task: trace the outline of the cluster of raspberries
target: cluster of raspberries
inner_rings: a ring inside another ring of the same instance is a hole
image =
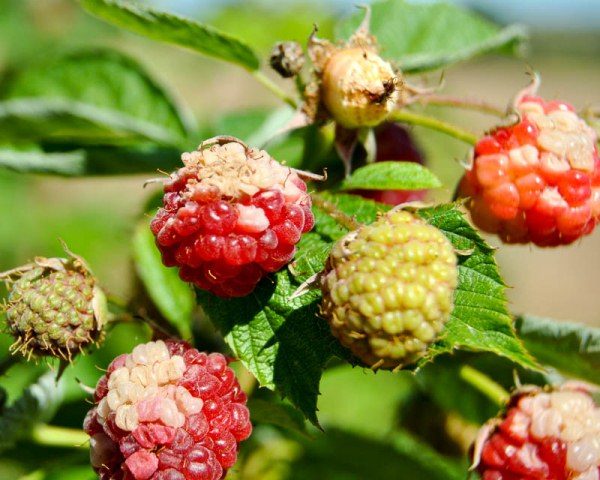
[[[475,465],[482,476],[482,480],[600,480],[600,409],[595,403],[587,388],[582,385],[566,384],[553,391],[544,391],[536,387],[528,387],[514,395],[504,417],[485,426],[476,444],[474,453]]]
[[[250,435],[252,428],[246,403],[246,397],[225,357],[218,353],[204,354],[184,342],[156,341],[136,346],[131,354],[123,354],[115,359],[97,385],[94,398],[95,404],[85,419],[84,428],[91,438],[91,464],[102,480],[220,480],[237,460],[238,443]]]
[[[184,167],[174,173],[164,187],[163,205],[150,224],[165,265],[178,267],[182,279],[223,298],[245,296],[252,291],[261,278],[284,267],[293,257],[302,233],[312,230],[314,219],[306,184],[295,171],[278,163],[265,151],[249,148],[240,141],[231,137],[221,137],[203,143],[196,152],[182,154]]]
[[[547,102],[538,97],[525,95],[515,105],[521,119],[515,125],[496,129],[477,143],[472,169],[466,173],[459,190],[460,195],[471,198],[469,205],[474,223],[483,230],[497,234],[507,243],[533,243],[540,246],[553,246],[570,243],[593,230],[600,216],[600,160],[596,144],[598,135],[574,111],[573,107],[565,103],[553,101]]]

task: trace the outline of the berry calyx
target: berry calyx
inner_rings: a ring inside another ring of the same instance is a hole
[[[509,243],[533,243],[540,246],[554,246],[571,243],[592,231],[600,217],[600,159],[596,145],[597,135],[574,111],[572,106],[559,102],[547,102],[537,96],[525,95],[515,105],[521,119],[515,125],[496,129],[477,143],[472,167],[464,176],[459,189],[460,195],[471,198],[468,204],[475,225],[486,231],[498,234],[503,241]]]
[[[102,480],[124,479],[143,480],[220,480],[236,461],[239,442],[248,438],[252,429],[246,404],[246,398],[225,357],[218,353],[204,354],[182,341],[156,341],[136,346],[130,354],[123,354],[113,360],[104,376],[98,381],[94,397],[95,405],[86,416],[84,428],[91,438],[90,462]]]
[[[600,476],[600,408],[595,403],[588,389],[580,385],[566,384],[549,392],[534,386],[523,388],[512,397],[507,410],[500,419],[495,419],[483,428],[474,448],[474,467],[480,472],[483,480],[597,480]]]
[[[414,362],[426,352],[428,345],[435,341],[449,317],[453,306],[454,291],[457,284],[457,258],[451,243],[439,230],[405,211],[391,211],[372,224],[364,226],[344,237],[334,245],[321,280],[323,296],[321,311],[329,323],[333,334],[365,364],[373,368],[396,368]]]
[[[164,188],[163,207],[159,210],[150,224],[166,266],[178,266],[181,279],[222,297],[237,297],[249,294],[263,277],[284,267],[295,255],[295,247],[302,234],[310,230],[314,224],[310,197],[306,192],[307,186],[295,171],[278,163],[267,152],[247,147],[240,141],[231,137],[218,137],[202,144],[197,151],[183,154],[184,167],[173,173]]]
[[[83,259],[67,251],[69,258],[36,258],[34,262],[1,274],[0,278],[6,282],[9,290],[7,301],[4,307],[8,327],[15,340],[10,349],[14,352],[19,352],[28,358],[35,356],[50,356],[69,361],[91,344],[99,341],[108,315],[106,297]]]

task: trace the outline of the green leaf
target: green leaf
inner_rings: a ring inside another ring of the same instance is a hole
[[[191,338],[191,329],[192,315],[195,305],[195,299],[193,291],[187,284],[180,279],[176,269],[165,267],[162,263],[160,254],[146,219],[138,224],[133,237],[133,254],[136,271],[143,283],[150,297],[160,312],[177,330],[182,338]]]
[[[183,139],[195,128],[189,114],[182,112],[168,92],[147,74],[143,67],[130,58],[116,51],[110,50],[91,50],[68,55],[43,65],[30,67],[13,77],[8,83],[4,97],[9,99],[42,97],[48,99],[62,99],[96,107],[100,109],[121,113],[165,131],[175,141]]]
[[[243,42],[210,26],[202,24],[191,19],[152,9],[142,5],[120,0],[79,0],[83,7],[90,13],[102,19],[119,27],[152,39],[169,43],[193,50],[202,54],[237,64],[249,70],[257,70],[259,66],[259,60],[255,52]]]
[[[387,442],[373,440],[362,436],[336,429],[328,429],[325,435],[321,435],[314,440],[305,442],[304,452],[289,468],[290,474],[288,478],[294,480],[313,478],[339,480],[390,479],[432,480],[464,480],[466,476],[466,467],[437,453],[430,447],[404,432],[393,433]]]
[[[19,440],[27,437],[36,423],[49,421],[53,416],[61,403],[63,395],[63,381],[56,382],[56,372],[48,372],[38,379],[38,381],[27,388],[21,397],[8,407],[3,410],[0,416],[0,430],[2,434],[0,438],[0,452],[10,448]]]
[[[541,363],[554,367],[565,374],[593,382],[600,385],[600,328],[564,321],[560,321],[528,315],[517,317],[516,324],[517,332],[527,347]]]
[[[142,173],[154,173],[158,170],[169,171],[176,169],[181,164],[179,150],[172,148],[149,145],[113,147],[109,146],[94,146],[64,151],[45,151],[35,145],[28,145],[24,147],[17,147],[10,145],[0,145],[0,167],[22,173],[37,174],[51,174],[65,176],[104,175],[116,175]]]
[[[80,175],[85,171],[85,151],[79,150],[64,152],[50,153],[42,151],[39,147],[33,146],[26,149],[17,148],[3,144],[0,148],[0,167],[22,173],[48,173],[67,176]]]
[[[478,15],[462,8],[448,3],[417,4],[402,0],[387,0],[372,3],[371,33],[377,38],[382,54],[386,59],[395,61],[404,72],[408,73],[439,68],[483,54],[493,52],[516,54],[527,35],[523,27],[514,25],[502,29]],[[359,12],[340,23],[336,30],[337,37],[347,39],[356,29],[364,16],[364,12]]]
[[[0,102],[0,141],[9,142],[39,141],[52,142],[73,142],[80,145],[88,143],[116,145],[149,141],[162,145],[177,145],[179,140],[173,137],[172,133],[164,127],[131,116],[126,112],[122,112],[80,102],[57,98],[20,98]]]
[[[445,327],[443,338],[430,349],[428,360],[439,354],[458,348],[492,352],[505,357],[526,368],[539,369],[538,365],[526,350],[516,335],[512,318],[506,307],[505,285],[502,279],[494,257],[494,249],[488,245],[484,241],[468,222],[454,203],[416,211],[418,215],[444,233],[459,253],[458,261],[459,281],[455,295],[453,312]]]
[[[441,182],[430,170],[415,162],[391,161],[383,161],[370,164],[355,170],[350,177],[344,180],[341,187],[342,190],[368,189],[373,190],[414,190],[436,188],[441,186]]]
[[[262,281],[248,297],[224,300],[202,291],[198,291],[198,301],[205,312],[224,336],[233,353],[256,378],[261,386],[277,390],[291,401],[314,424],[318,424],[316,413],[317,399],[321,374],[326,362],[339,350],[339,344],[331,335],[327,323],[317,315],[320,293],[313,291],[294,299],[290,298],[300,284],[286,269]]]
[[[248,405],[253,423],[266,424],[274,425],[285,429],[295,431],[306,435],[306,428],[303,415],[291,405],[285,402],[273,399],[269,401],[261,398],[257,398],[253,397],[248,401]]]

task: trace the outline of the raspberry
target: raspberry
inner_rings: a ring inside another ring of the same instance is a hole
[[[53,356],[69,361],[90,344],[99,340],[107,314],[106,298],[83,259],[69,252],[69,258],[37,258],[33,263],[23,266],[0,275],[9,284],[9,294],[5,307],[8,327],[15,340],[11,350],[20,352],[27,357],[36,356]]]
[[[571,243],[592,231],[600,217],[600,159],[596,145],[597,135],[574,111],[570,105],[558,102],[547,102],[538,97],[526,95],[516,105],[521,118],[517,124],[496,129],[477,143],[472,170],[466,172],[459,189],[460,195],[471,197],[469,205],[474,223],[483,230],[498,234],[503,241],[509,243],[533,243],[540,246],[554,246]]]
[[[136,346],[131,354],[122,355],[113,360],[104,376],[98,382],[95,394],[95,406],[89,411],[84,423],[84,428],[91,438],[91,464],[102,480],[130,479],[137,480],[217,480],[223,478],[236,461],[238,444],[250,435],[252,428],[246,403],[246,398],[224,356],[218,353],[202,353],[181,341],[156,341]]]
[[[310,196],[306,193],[307,187],[295,171],[278,163],[265,152],[246,147],[243,143],[230,137],[219,137],[202,144],[196,152],[182,154],[185,166],[173,174],[164,188],[163,205],[150,224],[165,265],[178,267],[182,279],[221,297],[237,297],[247,295],[264,276],[285,266],[293,257],[301,234],[310,230],[314,224]]]
[[[375,161],[390,161],[394,160],[415,162],[421,164],[425,163],[423,157],[406,128],[394,123],[385,122],[374,129],[377,150]],[[354,193],[381,203],[392,205],[396,205],[408,202],[423,200],[427,190],[357,190],[352,193]]]
[[[493,421],[483,428],[474,450],[475,465],[485,480],[598,480],[600,476],[600,409],[594,402],[588,390],[579,386],[566,384],[552,391],[545,391],[536,387],[528,387],[514,395],[506,412],[501,419]]]
[[[279,42],[273,47],[270,58],[270,66],[284,78],[288,78],[296,76],[301,71],[305,61],[304,53],[300,44],[293,41],[288,41],[286,42]]]
[[[440,231],[407,212],[393,210],[372,224],[353,231],[334,245],[321,281],[323,296],[322,313],[329,322],[333,334],[361,360],[373,368],[393,368],[408,364],[421,357],[443,328],[452,310],[454,290],[457,284],[457,259],[452,245]]]

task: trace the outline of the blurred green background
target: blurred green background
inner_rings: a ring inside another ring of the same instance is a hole
[[[60,238],[75,252],[85,257],[109,292],[127,298],[134,288],[130,256],[130,237],[152,189],[143,189],[144,176],[76,179],[22,175],[0,170],[0,271],[22,264],[37,255],[56,256],[61,254]],[[9,75],[13,69],[84,47],[110,46],[132,55],[187,108],[195,113],[201,125],[217,126],[221,116],[237,109],[259,109],[279,104],[275,98],[241,69],[123,32],[87,16],[73,0],[0,0],[0,75]],[[416,395],[411,375],[371,374],[345,366],[329,370],[323,378],[320,419],[330,432],[314,441],[284,437],[275,430],[259,430],[251,442],[252,455],[244,465],[242,478],[372,478],[351,453],[364,440],[366,452],[384,438],[402,416],[393,406]],[[502,106],[529,81],[526,73],[531,67],[542,74],[541,95],[567,100],[580,108],[600,103],[600,32],[592,23],[579,28],[556,21],[536,24],[525,60],[491,56],[455,66],[444,73],[447,94],[485,99]],[[600,297],[594,293],[600,273],[600,231],[572,246],[554,250],[501,246],[497,257],[508,284],[512,310],[580,321],[600,326]],[[161,8],[182,11],[246,40],[266,56],[275,40],[289,39],[304,42],[316,22],[323,37],[330,36],[335,18],[353,11],[351,2],[264,1],[174,2],[154,1]],[[118,326],[98,353],[78,361],[65,380],[66,400],[59,412],[57,423],[78,428],[87,406],[74,378],[92,385],[101,373],[95,365],[106,365],[114,355],[147,338],[148,332],[143,327]],[[460,161],[465,155],[465,147],[436,133],[413,130],[433,170],[441,176],[446,186],[435,198],[449,199],[461,171]],[[32,448],[12,450],[0,460],[0,479],[19,478],[37,466],[58,467],[70,458],[85,466],[86,449],[65,451]],[[45,366],[34,369],[16,365],[0,382],[13,399]],[[438,109],[437,113],[480,133],[493,126],[494,119],[477,114],[452,113]],[[84,466],[69,475],[65,470],[48,478],[94,478]],[[327,471],[326,460],[334,455],[345,459],[346,465],[338,471]],[[411,441],[395,436],[394,451],[411,452]],[[494,14],[493,2],[468,2],[487,14]],[[564,22],[569,13],[579,2],[564,2]],[[357,392],[365,396],[344,404],[339,401]],[[10,342],[6,336],[0,338],[0,350],[5,353]],[[502,21],[515,21],[503,12]],[[428,478],[426,473],[410,478]],[[592,4],[592,15],[600,16]]]

